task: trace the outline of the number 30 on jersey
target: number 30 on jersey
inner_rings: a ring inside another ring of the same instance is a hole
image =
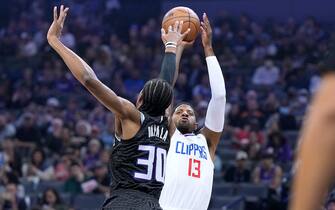
[[[147,167],[147,171],[148,172],[144,173],[135,172],[134,177],[140,179],[148,180],[152,180],[154,171],[155,169],[155,180],[158,182],[164,183],[165,172],[166,158],[167,154],[166,150],[158,147],[147,145],[140,145],[138,149],[140,151],[144,151],[148,152],[148,158],[146,159],[138,159],[137,162],[138,165],[143,165]]]

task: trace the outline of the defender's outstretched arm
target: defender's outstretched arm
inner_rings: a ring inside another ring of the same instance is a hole
[[[103,105],[116,114],[119,118],[126,118],[136,122],[140,120],[140,113],[132,103],[122,98],[117,96],[114,91],[113,91],[105,85],[99,80],[90,66],[82,59],[70,49],[65,46],[59,39],[61,34],[65,19],[67,15],[69,8],[66,8],[62,5],[60,9],[59,17],[57,11],[57,7],[54,7],[54,18],[53,22],[50,27],[48,32],[47,37],[48,42],[53,49],[59,54],[72,73],[79,82],[88,89],[90,93],[96,97]]]

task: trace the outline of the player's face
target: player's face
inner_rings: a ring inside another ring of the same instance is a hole
[[[197,127],[195,115],[194,111],[192,107],[186,104],[182,104],[176,108],[173,114],[172,119],[175,124],[176,128],[182,133],[189,133],[193,132],[196,128]]]

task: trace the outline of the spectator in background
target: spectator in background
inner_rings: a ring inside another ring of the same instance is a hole
[[[7,139],[3,141],[1,145],[3,150],[2,152],[4,160],[4,165],[2,166],[0,166],[0,168],[2,167],[7,171],[9,171],[16,175],[18,177],[22,175],[21,171],[22,163],[22,159],[15,147],[14,142],[12,139]]]
[[[13,94],[12,95],[11,102],[11,106],[12,108],[21,109],[27,106],[28,106],[32,99],[32,94],[29,88],[30,87],[28,87],[24,85],[18,85],[15,90]]]
[[[66,181],[69,177],[70,175],[71,159],[69,154],[65,153],[55,165],[54,174],[55,179],[59,181]]]
[[[250,182],[251,180],[250,171],[246,166],[246,161],[248,160],[248,156],[246,152],[242,151],[238,151],[236,154],[236,158],[235,165],[229,167],[225,173],[224,174],[224,180],[227,182],[239,183],[242,182]]]
[[[105,194],[109,192],[110,179],[108,175],[108,169],[106,165],[100,162],[97,162],[94,167],[93,170],[94,171],[92,179],[93,179],[97,182],[97,186],[93,191],[93,193],[97,193],[97,194],[101,193]]]
[[[282,184],[283,171],[282,171],[281,167],[275,164],[274,161],[274,153],[273,148],[267,148],[263,154],[262,157],[260,165],[255,168],[253,172],[253,183],[257,184],[260,183],[265,184],[269,189],[267,199],[267,210],[282,210],[283,208],[282,204],[280,201],[280,195],[281,197],[280,191]]]
[[[270,118],[268,117],[276,113],[278,109],[280,104],[275,93],[269,93],[268,96],[265,101],[263,108],[263,112],[266,118]]]
[[[67,210],[68,208],[61,200],[61,199],[58,192],[53,188],[47,188],[43,193],[42,200],[40,208],[42,210]]]
[[[231,109],[228,115],[228,124],[233,127],[236,128],[242,128],[243,126],[242,118],[241,116],[240,105],[237,103],[233,103],[231,107]]]
[[[17,129],[16,137],[18,141],[16,142],[16,146],[27,148],[31,149],[38,145],[41,145],[41,136],[40,131],[37,126],[36,124],[35,117],[32,113],[26,113],[22,115],[22,120],[19,127]]]
[[[293,115],[294,115],[296,120],[297,120],[299,124],[301,124],[303,119],[304,118],[306,109],[309,101],[308,92],[306,89],[300,89],[297,93],[295,100],[295,101],[292,102],[291,111]]]
[[[0,193],[0,209],[5,210],[26,210],[28,209],[26,204],[23,198],[20,198],[18,195],[18,191],[17,187],[18,187],[16,183],[10,183],[12,182],[5,184],[5,191]]]
[[[102,127],[106,126],[105,120],[107,120],[108,116],[107,114],[106,116],[106,109],[100,104],[96,104],[94,108],[90,113],[88,119],[89,117],[89,122],[94,125],[96,125],[100,128],[104,128]]]
[[[114,116],[110,111],[106,116],[106,124],[102,133],[100,136],[100,138],[105,146],[109,148],[111,148],[114,143],[115,139],[114,135],[115,127],[115,121]]]
[[[201,101],[196,107],[197,118],[198,120],[198,125],[199,127],[203,127],[205,123],[205,119],[206,113],[207,112],[208,102],[206,101]]]
[[[13,82],[9,80],[5,74],[0,74],[0,107],[3,108],[8,107],[8,106],[10,103],[12,95],[10,94],[8,94],[10,90],[10,87],[12,83]],[[1,40],[0,43],[1,45]]]
[[[137,94],[141,91],[145,83],[143,79],[141,77],[141,72],[137,69],[133,69],[128,73],[130,73],[129,78],[127,78],[124,82],[124,83],[127,88],[126,87],[127,94],[130,98],[132,101],[136,101]]]
[[[191,71],[191,74],[189,74],[188,82],[189,88],[192,88],[198,85],[201,81],[202,79],[200,78],[204,75],[208,77],[206,71],[204,73],[204,69],[201,60],[202,60],[199,54],[193,54],[190,61],[189,65],[190,67],[189,71]]]
[[[96,74],[99,79],[104,82],[108,82],[108,81],[111,77],[114,69],[112,57],[112,53],[110,47],[106,45],[102,45],[102,46],[98,48],[97,52],[97,56],[95,61],[92,66]]]
[[[63,127],[62,132],[61,138],[62,140],[63,148],[69,148],[71,145],[71,139],[73,135],[73,132],[67,127]]]
[[[110,156],[110,152],[106,149],[105,149],[101,151],[100,156],[100,162],[102,162],[102,164],[108,165]]]
[[[56,118],[52,120],[51,125],[48,129],[48,133],[46,137],[46,145],[49,150],[53,153],[59,154],[60,153],[63,151],[63,141],[62,137],[63,131],[63,123],[62,119],[58,118]]]
[[[186,74],[182,72],[180,73],[179,74],[175,85],[175,89],[174,94],[176,99],[176,103],[178,103],[185,100],[189,100],[190,99],[189,95],[190,96],[188,85],[188,79]]]
[[[78,107],[80,107],[80,106],[76,98],[74,97],[70,97],[67,102],[63,115],[64,122],[67,122],[67,124],[72,125],[76,124],[74,123],[78,123],[80,122],[76,119],[76,115],[78,111]],[[76,130],[77,132],[77,127]]]
[[[260,183],[266,184],[269,188],[275,191],[279,190],[282,180],[282,176],[283,176],[281,167],[275,164],[274,161],[274,153],[272,148],[271,148],[266,149],[266,150],[262,156],[262,159],[260,165],[255,168],[253,172],[253,183],[257,184]]]
[[[224,69],[230,69],[234,68],[237,64],[238,62],[235,55],[232,52],[230,48],[226,47],[225,46],[222,56],[220,56],[218,60],[220,61],[220,66]]]
[[[92,125],[92,129],[91,136],[92,139],[100,139],[101,133],[100,135],[101,131],[100,128],[96,125]]]
[[[244,124],[248,124],[254,121],[258,121],[256,122],[262,127],[264,119],[264,115],[260,108],[259,104],[256,98],[249,98],[249,94],[247,94],[246,109],[247,110],[243,111],[241,115],[242,121]],[[249,91],[249,93],[255,92],[253,91]]]
[[[213,164],[214,162],[214,169],[215,173],[220,174],[222,173],[222,170],[223,166],[221,157],[219,155],[215,154]]]
[[[209,79],[207,74],[203,74],[205,75],[202,75],[200,84],[196,85],[193,89],[193,100],[196,105],[202,101],[209,101],[211,96],[211,92],[209,84]]]
[[[72,49],[76,46],[76,39],[74,35],[70,32],[69,31],[67,26],[64,26],[62,33],[61,39],[62,43],[63,43],[68,47]]]
[[[280,162],[281,163],[290,163],[290,162],[292,159],[292,150],[287,142],[287,140],[283,135],[281,131],[274,131],[268,134],[268,143],[267,147],[269,148],[273,148],[274,152],[274,156],[275,160]]]
[[[279,78],[279,68],[273,64],[273,61],[269,59],[266,59],[263,65],[257,68],[253,76],[252,81],[254,85],[259,85],[270,86],[276,84]]]
[[[234,141],[238,148],[248,151],[249,157],[251,159],[257,159],[258,155],[258,154],[264,143],[264,137],[262,131],[260,131],[259,126],[257,120],[256,120],[251,121],[249,125],[247,122],[243,128],[244,129],[235,129]]]
[[[52,180],[54,177],[54,169],[52,165],[48,164],[46,158],[45,153],[40,149],[38,148],[33,151],[31,155],[31,159],[30,163],[25,163],[22,167],[22,173],[24,177],[28,177],[29,179],[33,179],[37,178],[39,180]]]
[[[282,100],[281,105],[279,108],[279,116],[277,116],[278,120],[277,121],[279,125],[279,128],[284,131],[287,130],[297,130],[298,128],[298,124],[296,119],[292,112],[292,109],[288,97],[284,97]]]
[[[269,38],[267,37],[262,37],[257,43],[255,48],[252,51],[251,56],[252,60],[257,61],[255,62],[260,61],[267,57],[268,56],[275,56],[277,52],[277,48],[275,44],[270,42]],[[259,25],[255,24],[253,24],[253,26],[257,26],[258,29],[259,27]]]
[[[84,181],[85,180],[85,176],[82,168],[80,164],[76,162],[74,162],[71,164],[70,171],[70,176],[66,181],[64,185],[64,191],[68,193],[75,195],[79,194],[83,192],[82,189],[81,185]]]
[[[23,32],[21,35],[21,40],[22,40],[20,44],[20,50],[19,54],[23,57],[31,57],[36,55],[38,51],[37,46],[33,39],[32,39],[31,35],[26,32]]]
[[[11,138],[15,136],[16,130],[13,124],[9,123],[7,118],[5,114],[3,113],[1,113],[0,116],[0,142],[7,138]]]
[[[72,138],[71,143],[72,144],[79,147],[86,145],[91,134],[92,130],[91,124],[85,120],[79,120],[76,124],[75,128],[76,132],[76,135]]]
[[[84,159],[84,165],[87,170],[88,170],[92,169],[98,160],[99,160],[101,148],[101,144],[99,140],[95,139],[93,139],[89,141],[87,154],[86,155]]]

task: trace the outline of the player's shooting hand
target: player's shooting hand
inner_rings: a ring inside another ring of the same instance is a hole
[[[183,24],[183,21],[176,21],[173,27],[172,25],[168,27],[168,31],[166,34],[166,32],[162,27],[161,32],[161,37],[164,44],[167,48],[167,44],[171,43],[173,46],[173,43],[175,47],[177,47],[181,45],[184,45],[185,47],[186,43],[183,40],[190,31],[190,28],[189,28],[183,33],[181,33]]]
[[[48,31],[47,35],[47,39],[49,43],[53,41],[54,39],[58,39],[60,38],[64,23],[66,17],[69,9],[68,7],[64,8],[64,5],[61,5],[60,9],[59,16],[58,15],[57,7],[55,6],[53,10],[53,16],[54,18],[52,23]]]
[[[202,43],[204,48],[209,47],[211,48],[212,46],[212,29],[208,18],[206,13],[204,13],[203,16],[203,21],[201,23],[201,33]]]
[[[188,48],[192,46],[194,44],[195,40],[191,42],[183,41],[182,41],[178,47],[182,48],[183,49]]]

